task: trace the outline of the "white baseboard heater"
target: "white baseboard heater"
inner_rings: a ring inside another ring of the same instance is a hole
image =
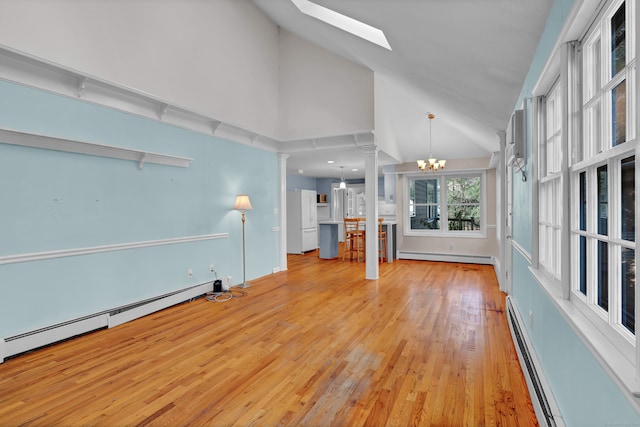
[[[409,252],[398,252],[398,259],[424,260],[429,261],[455,262],[458,263],[481,264],[494,264],[494,260],[492,256],[472,255],[447,254],[433,253]]]
[[[565,425],[558,408],[552,393],[542,371],[537,357],[533,351],[526,329],[524,329],[522,319],[517,308],[512,302],[512,298],[507,295],[506,302],[506,311],[508,323],[512,337],[525,378],[529,392],[535,411],[538,422],[541,426],[554,427],[564,427]]]
[[[60,341],[89,332],[104,328],[110,328],[202,295],[213,290],[213,282],[209,282],[131,304],[58,324],[17,335],[0,339],[0,363],[4,362],[4,359],[13,356]]]

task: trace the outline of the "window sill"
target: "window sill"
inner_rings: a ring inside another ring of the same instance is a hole
[[[616,346],[612,345],[612,341],[583,314],[570,300],[563,299],[559,290],[542,271],[529,266],[529,269],[537,283],[542,287],[555,306],[588,349],[627,398],[636,410],[640,412],[640,382],[637,377],[635,366]]]

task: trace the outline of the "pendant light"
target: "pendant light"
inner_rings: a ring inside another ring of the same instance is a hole
[[[338,188],[341,189],[345,189],[347,188],[346,183],[344,177],[344,166],[341,166],[342,174],[341,180]]]

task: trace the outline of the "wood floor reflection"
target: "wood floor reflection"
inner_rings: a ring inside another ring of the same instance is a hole
[[[504,294],[500,293],[492,266],[404,260],[381,264],[379,280],[364,280],[364,263],[337,260],[320,260],[315,252],[288,256],[289,270],[253,280],[245,295],[222,303],[196,299],[108,330],[102,330],[11,359],[0,365],[0,425],[76,426],[87,425],[123,426],[148,425],[179,426],[361,426],[404,425],[425,426],[537,426],[526,386],[509,333],[505,312]]]

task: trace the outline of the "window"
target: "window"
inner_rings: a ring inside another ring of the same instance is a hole
[[[542,267],[557,280],[561,280],[561,232],[563,209],[562,176],[562,113],[559,84],[556,84],[544,99],[544,107],[541,115],[544,125],[544,129],[539,148],[539,182],[538,186],[539,200],[539,261]]]
[[[444,234],[449,236],[460,235],[485,235],[485,230],[483,212],[484,173],[474,173],[472,174],[441,174],[424,177],[423,175],[406,177],[405,182],[407,196],[407,217],[405,221],[405,234],[425,235]]]
[[[544,288],[590,349],[626,392],[636,393],[640,386],[640,341],[635,328],[636,299],[635,276],[636,269],[635,190],[638,183],[635,159],[638,143],[636,135],[637,102],[635,44],[635,31],[636,1],[607,0],[606,4],[583,6],[582,13],[594,15],[580,41],[565,41],[554,50],[554,64],[543,73],[533,93],[531,135],[537,149],[533,151],[534,170],[538,172],[534,196],[538,195],[537,228],[533,242],[538,244],[530,269],[536,281]],[[581,23],[567,21],[579,33]]]
[[[571,256],[572,264],[571,297],[581,309],[589,313],[609,336],[618,336],[630,346],[635,345],[635,162],[636,143],[633,126],[626,120],[635,102],[634,87],[635,59],[627,48],[626,34],[632,23],[629,2],[615,1],[583,41],[582,77],[584,81],[582,107],[583,139],[575,141],[576,162],[571,167],[572,214],[571,223]]]

